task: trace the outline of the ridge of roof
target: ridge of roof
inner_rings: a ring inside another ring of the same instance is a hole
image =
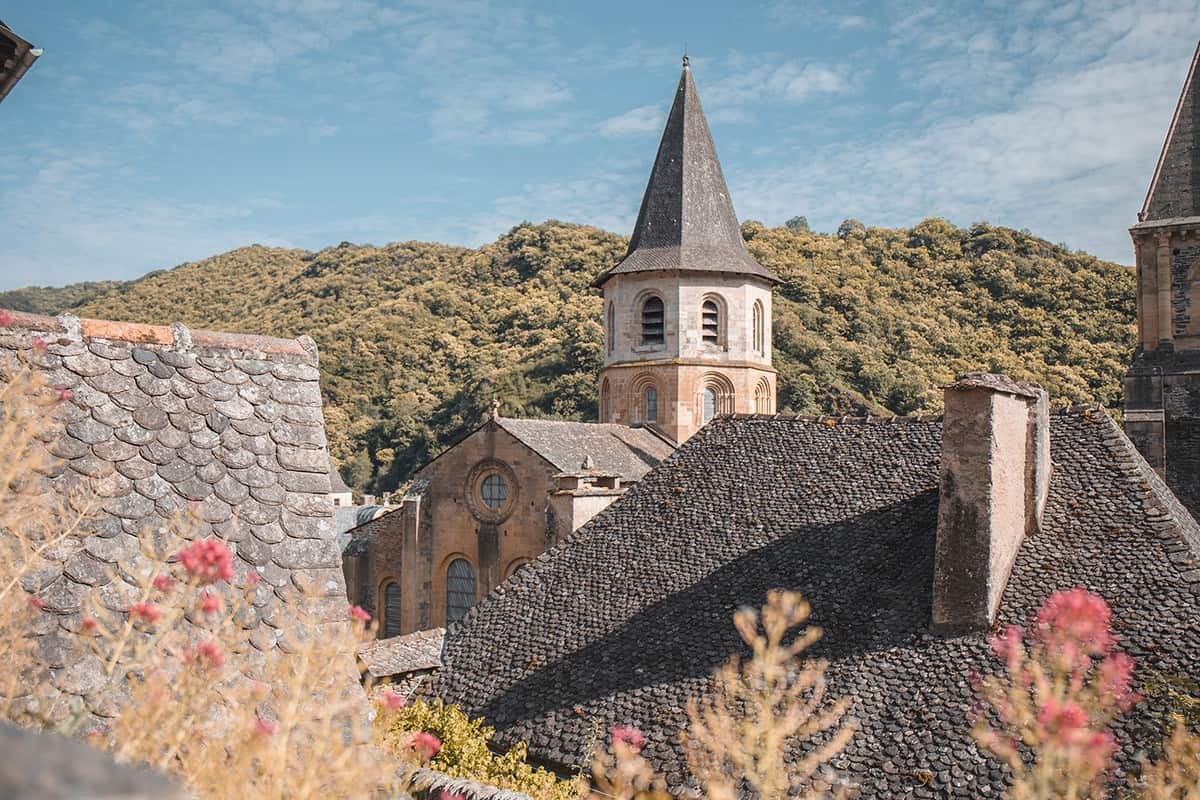
[[[1193,54],[1165,139],[1138,218],[1140,227],[1154,227],[1143,223],[1161,222],[1168,225],[1173,220],[1200,215],[1200,170],[1194,165],[1195,157],[1189,153],[1175,153],[1176,146],[1194,151],[1200,148],[1200,120],[1195,119],[1200,111],[1200,81],[1196,80],[1200,65],[1200,42]],[[1185,184],[1173,187],[1162,185],[1164,181],[1171,182],[1172,178]],[[1179,156],[1182,163],[1175,165],[1169,164],[1173,155]],[[1191,116],[1184,114],[1184,108],[1191,104]],[[1165,196],[1160,197],[1160,185]]]
[[[616,274],[657,271],[741,273],[774,283],[782,282],[775,274],[757,262],[745,247],[728,189],[689,66],[685,61],[625,257],[614,267],[598,276],[591,285],[599,287]]]
[[[165,345],[182,350],[197,348],[220,350],[234,350],[296,355],[308,358],[315,365],[317,361],[317,349],[314,341],[308,336],[289,339],[253,334],[231,333],[201,329],[193,329],[178,323],[169,326],[83,318],[70,314],[51,316],[19,311],[0,309],[0,330],[5,328],[24,329],[41,333],[58,334],[69,338],[102,339],[138,344]]]

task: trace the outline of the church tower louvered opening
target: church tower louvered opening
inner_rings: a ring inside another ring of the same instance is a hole
[[[649,425],[681,444],[716,414],[762,412],[775,409],[776,372],[771,365],[771,291],[780,279],[756,261],[745,247],[729,193],[686,57],[683,69],[625,258],[594,281],[605,297],[606,356],[599,380],[602,396],[600,421]]]

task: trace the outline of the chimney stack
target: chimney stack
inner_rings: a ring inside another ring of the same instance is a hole
[[[1039,530],[1048,491],[1050,471],[1048,397],[1042,388],[997,374],[971,373],[946,388],[933,588],[932,620],[935,631],[952,634],[988,629],[994,620],[1018,550],[1026,534]]]

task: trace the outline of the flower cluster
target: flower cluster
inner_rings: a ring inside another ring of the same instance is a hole
[[[142,601],[134,603],[130,606],[129,613],[136,620],[143,621],[151,625],[161,619],[163,613],[161,608],[154,603]]]
[[[409,745],[412,751],[417,754],[420,759],[423,763],[427,762],[437,755],[441,748],[441,743],[437,736],[431,733],[422,731],[414,735],[411,740]]]
[[[1027,646],[1022,629],[1012,625],[989,640],[993,651],[1006,668],[1003,675],[975,680],[984,708],[989,707],[1000,725],[993,727],[982,712],[978,714],[973,735],[981,745],[1006,762],[1014,773],[1014,796],[1024,796],[1025,787],[1054,787],[1053,797],[1076,797],[1097,791],[1106,783],[1117,744],[1107,727],[1117,717],[1130,709],[1139,698],[1132,688],[1133,660],[1115,649],[1111,610],[1104,599],[1081,588],[1053,593],[1037,613]],[[1030,765],[1020,755],[1022,745],[1034,753],[1035,761]]]
[[[215,539],[198,540],[179,553],[178,557],[188,574],[203,583],[211,583],[230,580],[234,576],[232,555],[225,544]]]
[[[614,748],[619,746],[626,748],[633,753],[640,753],[645,743],[645,738],[641,731],[634,727],[617,725],[610,730],[612,742]]]
[[[369,623],[372,616],[358,605],[354,605],[349,608],[349,615],[354,619],[364,624]]]
[[[219,669],[225,665],[226,655],[219,643],[209,640],[200,643],[188,651],[185,657],[185,661],[201,670]]]

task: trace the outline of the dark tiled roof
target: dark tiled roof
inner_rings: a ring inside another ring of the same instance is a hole
[[[634,428],[619,424],[530,419],[516,419],[499,417],[494,422],[563,472],[572,473],[579,472],[585,459],[590,456],[593,468],[599,472],[620,475],[624,481],[640,480],[647,472],[674,452],[674,447],[661,437],[645,428]]]
[[[1139,218],[1138,228],[1150,227],[1154,224],[1176,224],[1200,215],[1200,78],[1197,74],[1200,63],[1200,45],[1193,58]]]
[[[100,510],[80,525],[85,533],[56,548],[46,568],[27,576],[26,588],[46,601],[45,624],[39,628],[37,651],[63,693],[80,696],[86,708],[104,700],[91,694],[100,679],[100,665],[85,643],[75,638],[81,601],[93,585],[114,608],[127,601],[128,585],[146,562],[139,540],[186,512],[193,516],[189,536],[222,538],[237,555],[236,570],[240,582],[251,569],[263,578],[253,602],[257,613],[240,616],[249,644],[262,653],[279,653],[280,627],[298,608],[297,589],[318,593],[318,614],[329,620],[345,618],[347,606],[339,552],[332,523],[329,472],[315,344],[309,339],[289,340],[163,327],[6,312],[0,315],[0,358],[17,354],[43,372],[50,385],[72,389],[72,397],[58,408],[66,428],[47,448],[59,461],[46,480],[48,490],[67,491],[82,483],[91,487],[101,500]],[[44,353],[34,349],[38,338],[46,344]]]
[[[755,276],[767,281],[778,282],[778,278],[754,259],[746,250],[712,139],[689,68],[685,65],[646,189],[627,255],[617,266],[597,278],[593,285],[600,286],[613,275],[625,273],[670,270],[736,273]]]
[[[1,102],[41,54],[40,49],[34,47],[0,21],[0,100]]]
[[[968,733],[968,669],[996,669],[983,635],[943,638],[928,636],[938,499],[941,419],[879,421],[725,418],[708,425],[617,502],[503,585],[449,629],[435,692],[496,724],[500,743],[527,740],[533,757],[566,766],[580,764],[595,726],[632,723],[648,733],[647,755],[677,788],[685,777],[677,733],[685,724],[685,700],[706,690],[712,670],[740,647],[729,618],[741,605],[760,605],[771,587],[798,589],[809,598],[826,636],[811,652],[830,659],[831,693],[853,698],[852,713],[863,725],[835,766],[861,779],[866,797],[998,796],[1006,784],[1002,768],[977,750]],[[1112,603],[1123,647],[1139,661],[1140,679],[1154,671],[1173,676],[1200,675],[1200,539],[1196,525],[1103,411],[1076,410],[1051,415],[1052,478],[1043,531],[1024,540],[1002,603],[1000,622],[1024,624],[1051,591],[1083,584]],[[1130,766],[1138,749],[1162,740],[1162,703],[1143,703],[1117,730],[1122,765]],[[934,775],[928,786],[916,779],[919,769]]]
[[[445,629],[436,628],[373,641],[363,646],[359,652],[359,657],[372,679],[435,669],[441,667],[441,658]]]

